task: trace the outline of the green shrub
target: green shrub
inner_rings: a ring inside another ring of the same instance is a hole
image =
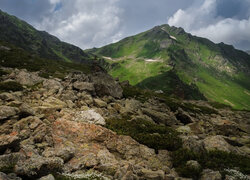
[[[136,140],[140,143],[145,145],[156,150],[164,149],[171,150],[175,150],[181,147],[182,143],[181,139],[178,137],[178,133],[173,129],[162,125],[158,125],[144,120],[136,120],[128,121],[126,118],[119,120],[114,119],[110,119],[106,121],[106,127],[116,132],[121,135],[126,135],[130,136]]]
[[[12,81],[8,81],[10,82],[1,82],[0,85],[0,91],[4,91],[2,92],[9,91],[22,91],[23,89],[22,85],[19,83]]]
[[[234,169],[236,166],[239,170],[239,171],[245,174],[249,174],[250,172],[250,158],[242,155],[220,151],[215,151],[205,152],[195,153],[189,150],[181,148],[176,151],[172,153],[173,164],[179,174],[184,177],[190,177],[196,179],[198,178],[199,171],[194,170],[193,173],[190,168],[188,172],[188,168],[185,165],[187,161],[192,160],[198,161],[202,168],[202,169],[206,169],[207,168],[220,171],[222,174],[225,169]]]

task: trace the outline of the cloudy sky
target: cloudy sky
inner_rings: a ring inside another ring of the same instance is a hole
[[[16,16],[26,21],[35,27],[40,30],[45,30],[58,37],[62,40],[79,46],[83,49],[102,46],[119,40],[127,36],[135,34],[149,29],[154,26],[168,23],[173,26],[182,27],[188,32],[198,36],[206,37],[217,43],[224,42],[228,44],[232,44],[239,49],[250,50],[250,0],[0,0],[0,9],[6,12]]]

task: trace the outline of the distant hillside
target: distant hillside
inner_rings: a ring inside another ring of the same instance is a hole
[[[250,55],[250,50],[245,51]]]
[[[250,110],[250,56],[246,53],[236,49],[232,46],[222,43],[216,44],[207,39],[194,36],[186,32],[181,28],[171,27],[168,25],[162,25],[137,35],[126,38],[116,43],[105,46],[101,48],[96,48],[85,51],[90,52],[103,57],[108,65],[103,63],[113,77],[118,77],[122,80],[129,80],[132,85],[136,85],[140,87],[156,90],[162,90],[168,94],[173,94],[179,97],[186,98],[190,98],[187,94],[192,94],[191,98],[196,99],[202,99],[201,92],[207,99],[230,105],[235,108],[241,109],[245,108]],[[195,91],[192,93],[189,92],[192,87]]]
[[[84,62],[82,63],[90,62],[91,56],[84,52],[79,48],[75,46],[61,41],[56,37],[51,35],[44,31],[39,31],[34,28],[30,25],[14,16],[9,15],[5,13],[0,10],[0,40],[10,43],[25,50],[35,54],[42,58],[45,58],[57,60],[64,60],[70,62],[70,61],[79,62]]]

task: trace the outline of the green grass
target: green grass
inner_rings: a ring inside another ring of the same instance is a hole
[[[61,78],[68,73],[74,71],[81,71],[87,74],[91,72],[91,65],[68,62],[63,61],[59,60],[53,60],[41,58],[35,55],[32,55],[28,52],[20,48],[18,48],[8,43],[4,42],[0,42],[0,45],[3,45],[11,48],[11,50],[10,51],[0,50],[0,66],[6,67],[17,68],[24,68],[28,70],[29,71],[40,71],[42,72],[40,74],[44,77],[52,76]]]

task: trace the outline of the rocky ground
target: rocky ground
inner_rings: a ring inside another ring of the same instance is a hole
[[[200,101],[183,101],[184,106],[178,107],[174,110],[160,99],[156,97],[151,97],[144,101],[131,97],[124,98],[122,85],[104,72],[100,71],[87,75],[79,72],[70,73],[64,79],[50,78],[46,79],[39,76],[39,72],[29,72],[25,70],[1,68],[9,74],[2,75],[2,82],[18,82],[24,88],[14,92],[10,91],[0,93],[0,159],[0,179],[45,179],[49,180],[56,179],[148,179],[157,180],[164,179],[168,180],[177,179],[189,179],[180,177],[176,169],[171,150],[165,149],[158,149],[138,143],[136,135],[126,137],[119,129],[124,127],[117,127],[117,132],[108,122],[114,120],[118,121],[127,117],[128,123],[139,120],[158,125],[163,125],[171,128],[178,133],[182,148],[198,153],[217,150],[222,152],[231,153],[248,158],[250,157],[250,112],[244,111],[233,111],[227,108],[217,110],[206,102]],[[226,174],[206,168],[202,170],[199,178],[203,180],[238,179],[249,179],[248,174],[243,175],[237,168],[231,167]],[[200,169],[200,164],[196,159],[187,161],[187,167]],[[193,107],[192,111],[185,110],[185,106]],[[152,137],[160,134],[152,133]],[[249,172],[250,168],[248,162],[247,167]]]

